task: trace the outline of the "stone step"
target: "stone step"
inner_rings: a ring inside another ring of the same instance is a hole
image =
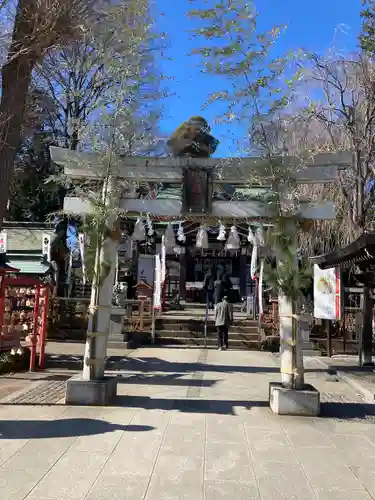
[[[156,337],[154,342],[158,345],[163,345],[164,347],[182,345],[189,347],[190,346],[196,346],[203,347],[205,346],[205,342],[204,338],[195,338],[197,339],[189,338],[163,337]],[[229,348],[239,350],[259,350],[259,342],[256,340],[233,340],[229,337]],[[215,347],[217,344],[217,338],[207,337],[207,346],[211,347]]]
[[[180,338],[191,338],[195,339],[200,338],[204,338],[204,331],[196,332],[198,331],[180,330],[175,331],[171,330],[158,330],[154,333],[157,337]],[[229,338],[235,340],[254,340],[258,341],[259,337],[259,332],[249,333],[245,333],[238,331],[234,328],[229,333]],[[216,338],[216,330],[211,330],[207,332],[207,335],[213,338]]]
[[[156,322],[156,330],[180,331],[199,332],[204,332],[204,322],[196,323],[185,322],[177,323],[162,323]],[[230,330],[245,334],[258,334],[259,330],[257,326],[246,326],[240,325],[235,322],[232,326]],[[207,326],[207,330],[212,331],[216,331],[216,326],[215,328],[214,322],[208,322]]]

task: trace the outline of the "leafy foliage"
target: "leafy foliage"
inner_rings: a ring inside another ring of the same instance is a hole
[[[49,134],[35,134],[30,140],[24,142],[18,155],[10,191],[8,214],[9,220],[22,221],[28,221],[45,222],[52,213],[61,210],[64,192],[56,183],[46,183],[52,173],[56,173],[56,166],[52,164],[49,153],[50,139]]]
[[[201,38],[203,46],[194,50],[193,54],[200,56],[204,73],[220,76],[225,87],[212,93],[208,98],[207,105],[217,102],[225,105],[225,110],[220,119],[226,122],[239,122],[247,129],[249,137],[249,154],[256,154],[266,160],[253,169],[252,176],[248,181],[250,185],[261,185],[269,187],[267,196],[261,194],[261,201],[265,203],[275,215],[274,224],[267,231],[269,254],[265,271],[267,281],[278,293],[282,293],[297,306],[303,294],[303,289],[308,285],[309,269],[301,263],[298,273],[298,262],[296,256],[297,241],[295,227],[299,206],[299,200],[293,176],[294,171],[302,166],[289,165],[288,158],[284,162],[285,153],[284,144],[286,131],[281,117],[290,102],[294,84],[301,77],[298,72],[291,76],[287,71],[288,57],[272,59],[272,48],[284,27],[278,26],[264,33],[259,33],[257,26],[258,15],[252,3],[241,0],[220,0],[212,8],[202,9],[193,9],[189,16],[202,24],[193,31],[193,36]],[[274,266],[275,258],[280,265]]]
[[[374,0],[364,0],[364,8],[361,13],[362,21],[362,30],[359,39],[360,44],[361,48],[367,52],[371,57],[375,56],[375,4]]]
[[[226,108],[219,119],[225,122],[235,121],[244,123],[250,128],[256,108],[261,113],[268,113],[272,100],[272,108],[285,104],[285,95],[282,90],[280,77],[284,71],[286,58],[272,59],[270,53],[284,26],[275,26],[272,30],[262,33],[258,33],[257,22],[258,15],[252,2],[246,2],[242,0],[220,0],[211,8],[192,9],[189,14],[200,26],[192,31],[193,36],[200,39],[204,45],[193,50],[191,54],[200,56],[203,72],[212,75],[220,76],[225,83],[223,87],[211,93],[206,104],[219,103]]]

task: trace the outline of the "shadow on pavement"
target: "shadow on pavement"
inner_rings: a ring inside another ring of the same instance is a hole
[[[133,432],[152,431],[154,427],[142,425],[119,425],[100,420],[80,418],[74,419],[63,419],[48,421],[26,420],[4,420],[0,421],[0,441],[6,439],[33,439],[52,438],[75,437],[104,434],[118,430],[123,431]]]
[[[196,362],[170,362],[159,358],[153,357],[141,358],[130,357],[124,358],[117,363],[115,369],[118,371],[123,371],[147,373],[149,372],[180,373],[205,372],[222,373],[243,373],[247,374],[268,373],[280,373],[280,366],[247,366],[239,365],[211,364]],[[305,373],[314,372],[327,372],[327,368],[310,368],[305,369]]]
[[[118,396],[117,400],[119,406],[125,407],[146,409],[151,410],[174,410],[186,413],[201,413],[225,415],[236,415],[235,410],[236,407],[241,407],[249,410],[253,407],[269,407],[269,401],[230,400],[184,399],[168,399],[154,398],[146,396]]]
[[[219,380],[184,379],[180,379],[186,374],[169,374],[165,375],[145,374],[131,374],[125,373],[117,376],[117,382],[125,384],[154,385],[165,385],[185,387],[213,387],[217,383],[221,381]]]
[[[375,404],[359,403],[348,403],[330,402],[325,403],[321,403],[321,417],[326,418],[333,418],[346,420],[355,419],[365,419],[366,417],[370,417],[375,416]]]

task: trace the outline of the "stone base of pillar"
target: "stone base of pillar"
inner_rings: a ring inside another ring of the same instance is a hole
[[[111,404],[115,401],[117,394],[117,378],[111,377],[106,377],[101,380],[83,380],[81,374],[68,380],[66,386],[65,404],[70,405],[93,406],[107,406]]]
[[[320,416],[320,394],[315,388],[307,384],[304,389],[300,390],[284,388],[280,382],[271,382],[269,385],[269,401],[270,407],[273,413],[280,415],[309,416]]]

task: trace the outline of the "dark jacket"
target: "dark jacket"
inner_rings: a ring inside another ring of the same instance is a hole
[[[224,300],[223,301],[217,304],[215,310],[215,326],[224,326],[228,327],[232,324],[233,320],[233,306],[228,301]]]
[[[213,291],[214,287],[214,282],[213,277],[211,273],[207,273],[205,276],[204,280],[204,284],[203,287],[206,292],[209,291]]]
[[[223,284],[221,280],[216,280],[214,283],[214,299],[215,303],[219,303],[222,299],[224,295]]]

